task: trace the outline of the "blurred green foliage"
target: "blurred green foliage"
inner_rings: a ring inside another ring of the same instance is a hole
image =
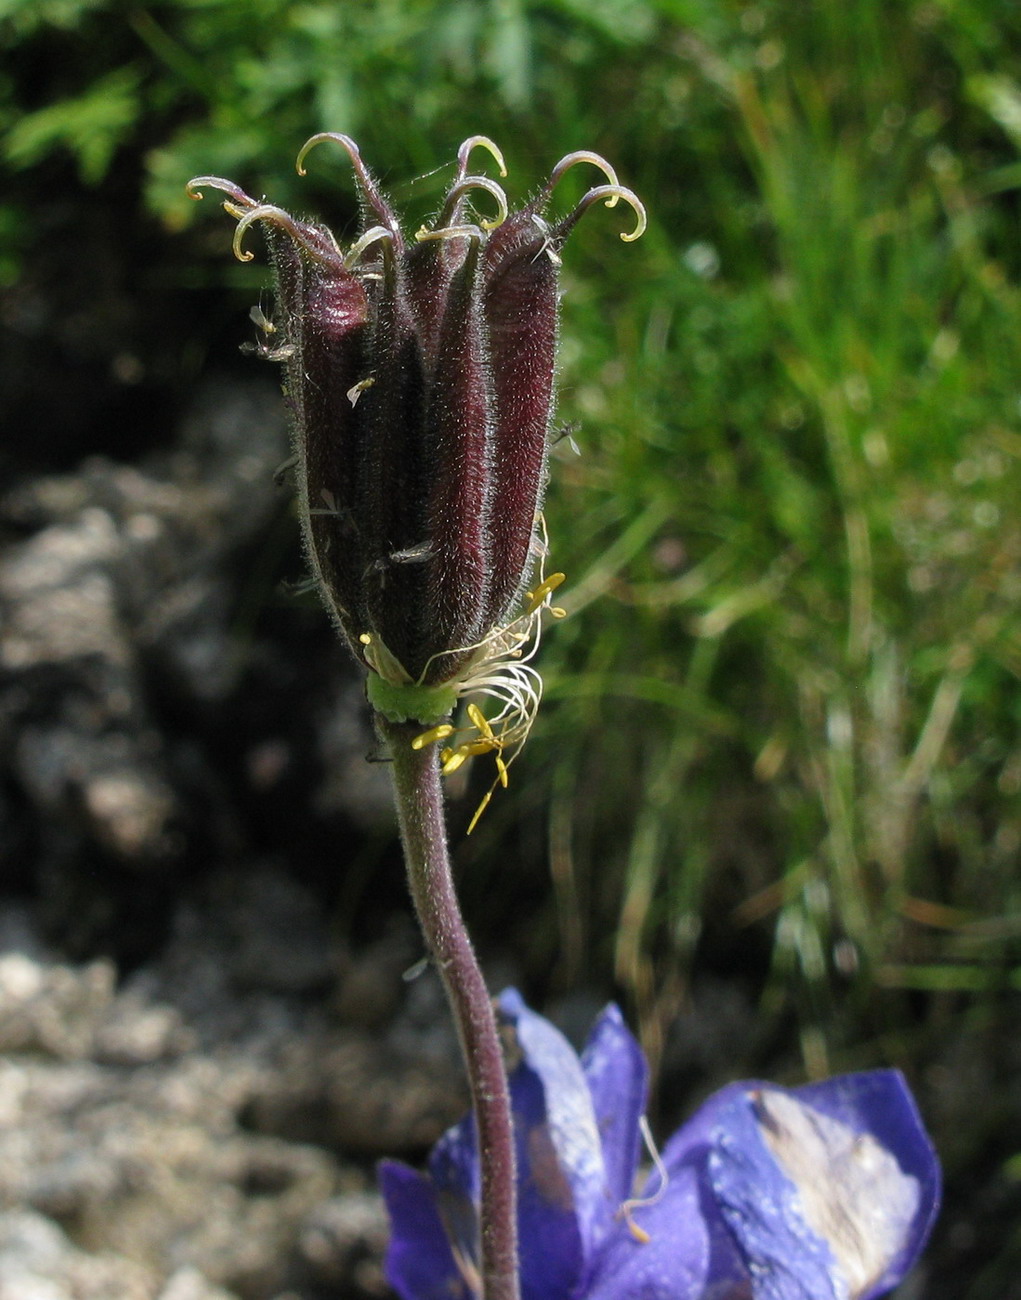
[[[545,810],[558,919],[531,934],[562,987],[612,973],[633,999],[653,1055],[700,962],[747,972],[767,1020],[792,1023],[808,1070],[925,1056],[926,1045],[1016,1012],[1021,979],[1021,355],[1021,9],[1011,0],[845,0],[841,5],[710,0],[366,0],[327,4],[274,0],[172,0],[144,7],[93,0],[0,0],[0,35],[25,58],[0,76],[2,155],[12,172],[70,152],[84,184],[95,186],[123,150],[144,159],[144,205],[173,231],[196,216],[182,185],[193,173],[222,173],[286,206],[354,216],[344,170],[322,158],[304,181],[289,166],[300,143],[316,130],[348,131],[399,201],[429,208],[443,183],[431,177],[468,133],[487,132],[505,149],[517,198],[570,148],[599,149],[648,203],[652,226],[640,245],[619,246],[612,212],[583,222],[566,256],[561,418],[580,427],[558,445],[547,515],[570,616],[544,644],[550,704],[514,780],[528,783],[494,805],[471,842],[480,873],[526,809]],[[31,223],[15,198],[0,209],[10,275]],[[209,267],[229,246],[229,223],[209,223]]]

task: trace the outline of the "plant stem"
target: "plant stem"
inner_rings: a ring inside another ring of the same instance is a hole
[[[448,854],[438,759],[435,746],[413,751],[410,741],[422,729],[419,725],[392,723],[376,714],[377,728],[390,748],[395,795],[411,894],[425,941],[443,981],[456,1024],[467,1069],[475,1115],[481,1170],[481,1269],[484,1300],[519,1300],[514,1142],[507,1080],[493,1005],[459,909]]]

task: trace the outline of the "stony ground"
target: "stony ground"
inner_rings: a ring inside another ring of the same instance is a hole
[[[373,756],[359,689],[319,610],[280,588],[280,572],[297,563],[289,492],[273,479],[286,450],[275,383],[212,386],[202,392],[173,449],[128,463],[93,457],[71,472],[21,481],[0,498],[0,849],[5,863],[0,908],[0,1297],[4,1300],[299,1300],[380,1295],[385,1224],[372,1170],[382,1154],[420,1154],[465,1105],[460,1073],[433,978],[402,979],[422,954],[417,938],[383,891],[366,931],[355,936],[345,917],[373,889],[373,870],[393,852],[386,773]]]
[[[263,871],[245,879],[218,877],[176,909],[170,939],[159,958],[122,979],[110,959],[68,964],[42,942],[28,909],[11,903],[0,912],[0,1264],[2,1300],[212,1300],[227,1297],[373,1296],[384,1291],[379,1263],[386,1227],[371,1172],[379,1155],[421,1150],[457,1115],[463,1099],[452,1041],[439,1029],[438,987],[427,974],[410,986],[400,978],[413,950],[411,935],[396,931],[352,960],[328,940],[312,896],[280,874]]]

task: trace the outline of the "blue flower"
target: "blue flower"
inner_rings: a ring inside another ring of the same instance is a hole
[[[609,1006],[596,1022],[580,1059],[559,1032],[510,989],[498,998],[507,1039],[518,1167],[519,1237],[522,1300],[872,1300],[893,1288],[912,1267],[928,1235],[939,1203],[940,1173],[935,1153],[901,1074],[891,1069],[859,1073],[793,1089],[760,1082],[735,1083],[715,1093],[669,1141],[641,1191],[634,1192],[647,1090],[647,1062],[616,1007]],[[424,1175],[394,1161],[383,1164],[380,1178],[392,1225],[386,1275],[402,1300],[474,1300],[478,1295],[478,1167],[473,1120],[469,1116],[438,1141]]]

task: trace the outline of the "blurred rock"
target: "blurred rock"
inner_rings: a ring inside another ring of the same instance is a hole
[[[408,915],[392,917],[382,937],[356,951],[349,944],[342,947],[338,964],[337,981],[331,1000],[331,1010],[342,1023],[373,1029],[392,1021],[411,992],[404,975],[415,966],[421,952],[422,940]],[[442,1007],[433,1022],[442,1021],[446,1009]]]
[[[294,1140],[322,1143],[350,1155],[375,1158],[388,1154],[412,1153],[425,1150],[466,1110],[467,1096],[455,1059],[425,1061],[404,1055],[385,1040],[381,1041],[361,1032],[325,1027],[284,1044],[253,1092],[246,1111],[246,1120],[256,1131],[282,1134]]]
[[[232,947],[230,961],[232,977],[241,985],[283,992],[299,992],[325,987],[334,975],[334,956],[321,908],[311,893],[279,871],[264,869],[246,873],[245,888],[238,895],[230,923]]]
[[[275,387],[224,382],[203,389],[172,448],[128,464],[92,457],[74,471],[25,482],[0,498],[0,848],[8,891],[0,906],[0,1300],[321,1300],[326,1295],[378,1297],[385,1226],[371,1164],[382,1152],[420,1153],[463,1111],[465,1097],[456,1047],[432,973],[407,984],[422,945],[406,921],[385,921],[407,905],[402,878],[379,848],[393,832],[388,772],[376,757],[361,682],[318,606],[279,600],[280,577],[298,570],[297,531],[287,493],[272,478],[284,455],[283,410]],[[358,898],[360,889],[375,912],[371,942],[336,900]],[[343,883],[351,860],[363,874]]]
[[[0,1212],[0,1299],[5,1300],[236,1300],[236,1295],[208,1282],[197,1269],[188,1266],[177,1269],[164,1285],[153,1271],[126,1258],[108,1252],[92,1254],[77,1249],[53,1221],[28,1211]]]
[[[122,980],[110,959],[70,963],[49,949],[28,906],[0,907],[0,1204],[8,1209],[7,1230],[0,1230],[0,1298],[98,1300],[320,1300],[324,1293],[368,1298],[383,1294],[381,1260],[386,1228],[370,1164],[380,1154],[419,1154],[464,1111],[462,1073],[435,975],[429,971],[410,985],[401,976],[418,945],[399,923],[362,950],[332,940],[310,892],[268,864],[246,873],[222,870],[181,897],[166,949]],[[379,989],[371,1015],[339,1018],[374,986]]]
[[[12,952],[0,957],[0,1052],[34,1053],[66,1060],[80,1059],[91,1053],[97,1026],[112,1002],[115,974],[111,962],[99,960],[77,970],[61,965],[46,965],[24,954]]]
[[[4,1300],[114,1300],[156,1300],[158,1293],[155,1280],[148,1270],[128,1260],[106,1255],[92,1255],[77,1250],[55,1224],[39,1215],[24,1211],[0,1212],[0,1297]],[[203,1300],[215,1300],[212,1294],[198,1292]]]
[[[184,1267],[177,1270],[160,1290],[155,1300],[233,1300],[232,1294],[217,1286],[212,1285],[193,1267]]]
[[[204,859],[247,858],[271,841],[303,866],[310,843],[335,842],[338,821],[375,833],[393,827],[387,772],[365,759],[374,749],[361,680],[313,597],[307,609],[294,600],[277,608],[282,573],[300,573],[299,543],[288,488],[273,481],[286,452],[283,405],[273,383],[219,381],[201,389],[173,447],[129,466],[93,456],[75,472],[26,482],[0,498],[0,521],[12,538],[0,555],[0,849],[22,883],[44,890],[48,930],[83,955],[102,946],[133,961],[162,933],[177,871],[193,872]],[[259,979],[308,983],[322,978],[321,946],[295,950],[271,972],[266,953],[246,954]]]
[[[299,1243],[300,1257],[307,1264],[312,1282],[322,1286],[337,1287],[352,1282],[367,1296],[388,1294],[381,1263],[388,1236],[388,1221],[382,1199],[377,1193],[361,1193],[332,1198],[316,1208],[307,1218],[302,1228]]]
[[[37,529],[28,539],[8,548],[0,559],[0,597],[8,613],[0,630],[0,664],[14,744],[7,761],[44,824],[58,822],[73,836],[93,842],[118,863],[142,868],[172,860],[183,849],[182,830],[189,820],[187,793],[175,777],[173,756],[153,714],[149,674],[159,664],[171,667],[196,701],[222,697],[235,682],[237,659],[231,648],[232,600],[226,578],[230,564],[283,506],[271,480],[284,446],[281,411],[249,389],[215,388],[204,394],[182,437],[182,450],[143,469],[92,459],[76,474],[27,484],[5,498],[2,512],[9,522]]]

